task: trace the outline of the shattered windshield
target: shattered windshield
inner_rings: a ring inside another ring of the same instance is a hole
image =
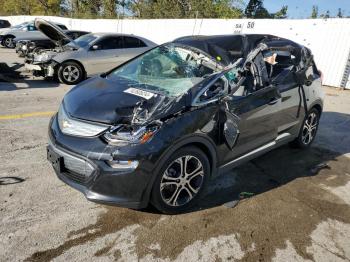
[[[186,92],[196,84],[200,82],[207,76],[221,70],[221,66],[206,55],[194,49],[194,50],[185,46],[173,44],[168,44],[157,47],[111,72],[107,77],[108,79],[117,80],[122,78],[130,80],[136,83],[137,87],[151,91],[159,92],[167,96],[176,97]]]
[[[97,36],[92,34],[87,34],[82,36],[81,36],[76,39],[75,39],[73,44],[72,43],[66,44],[68,45],[78,45],[80,47],[85,47],[89,45],[90,43],[96,39],[97,39]]]

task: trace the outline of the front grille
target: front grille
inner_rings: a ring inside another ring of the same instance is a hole
[[[63,157],[63,166],[65,171],[64,174],[67,178],[69,178],[74,181],[82,184],[86,183],[93,173],[95,169],[92,165],[85,160],[66,154],[64,154]]]
[[[85,184],[87,182],[87,178],[84,175],[76,173],[72,171],[66,170],[63,174],[65,177],[77,183],[81,184]]]
[[[90,163],[87,160],[76,157],[65,152],[55,147],[53,150],[62,158],[62,169],[61,171],[64,176],[78,183],[83,184],[89,181],[89,180],[92,176],[95,170],[94,166]]]
[[[83,176],[88,177],[92,174],[94,170],[93,166],[86,161],[85,160],[74,157],[68,155],[64,155],[64,167],[69,170],[79,174]]]

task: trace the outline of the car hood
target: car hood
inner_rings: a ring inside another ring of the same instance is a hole
[[[68,41],[70,42],[73,40],[65,34],[59,27],[43,19],[39,18],[37,18],[34,23],[35,23],[36,28],[50,39],[60,46],[64,41]]]
[[[80,119],[114,125],[119,124],[146,124],[155,120],[165,118],[179,111],[185,107],[185,97],[171,98],[158,93],[151,92],[140,89],[141,86],[135,82],[127,79],[110,80],[103,77],[95,77],[83,82],[75,87],[65,95],[63,103],[66,110],[72,117]]]

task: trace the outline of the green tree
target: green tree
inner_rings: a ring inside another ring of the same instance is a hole
[[[242,12],[240,8],[241,0],[133,0],[128,2],[128,7],[135,16],[142,18],[196,18],[194,17],[203,18],[238,18],[242,16]]]
[[[247,18],[270,18],[283,19],[287,17],[288,6],[283,6],[280,10],[275,13],[269,13],[267,9],[263,6],[263,0],[250,0],[246,8],[244,13]]]
[[[2,7],[0,12],[5,15],[60,15],[60,8],[61,0],[0,0],[0,6]]]
[[[324,19],[330,18],[330,11],[328,10],[327,9],[326,13],[320,15],[321,18],[326,18]]]
[[[39,12],[37,13],[42,14],[43,11],[44,13],[44,15],[59,15],[60,13],[60,8],[61,0],[37,0],[38,4],[37,6],[36,4],[36,12]]]
[[[260,14],[260,15],[268,11],[263,7],[263,0],[250,0],[244,12],[247,18],[256,18],[257,14],[261,13]],[[264,9],[266,10],[263,10]]]
[[[111,18],[116,16],[117,12],[117,1],[115,0],[103,0],[102,4],[103,8],[103,13],[105,17],[109,17]]]
[[[313,5],[312,8],[311,18],[314,19],[316,19],[318,16],[318,6],[317,5]]]
[[[282,8],[277,12],[273,14],[272,13],[273,18],[279,19],[283,19],[287,18],[287,16],[288,6],[282,6]]]
[[[341,8],[338,8],[337,18],[338,17],[339,18],[343,18],[343,13]]]

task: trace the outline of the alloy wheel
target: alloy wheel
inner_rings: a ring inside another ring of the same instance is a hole
[[[66,80],[68,82],[73,82],[80,78],[80,74],[79,70],[76,66],[72,65],[67,65],[63,70],[62,75],[65,81]]]
[[[4,43],[6,47],[10,48],[14,47],[13,43],[13,39],[11,37],[7,37],[4,42]]]
[[[311,143],[313,140],[316,134],[318,123],[318,118],[316,113],[315,112],[311,112],[308,116],[304,123],[303,129],[302,132],[302,140],[303,144],[307,145]]]
[[[163,174],[160,184],[160,190],[161,196],[163,200],[167,205],[175,207],[184,205],[191,201],[198,193],[202,187],[204,176],[204,170],[203,166],[201,162],[197,157],[189,155],[185,155],[178,158],[171,163],[167,168]]]

